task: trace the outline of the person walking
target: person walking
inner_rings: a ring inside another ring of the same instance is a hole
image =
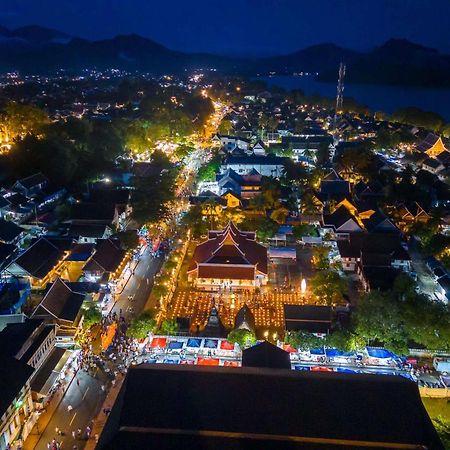
[[[60,431],[58,427],[55,427],[55,431],[56,435],[59,435],[60,433]]]
[[[75,439],[76,437],[76,432],[74,429],[71,434],[72,434],[72,438]]]

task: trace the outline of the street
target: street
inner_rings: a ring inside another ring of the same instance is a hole
[[[50,442],[54,439],[61,443],[61,448],[72,449],[75,444],[78,448],[83,448],[85,444],[86,434],[86,428],[99,410],[106,396],[106,392],[101,389],[101,385],[106,385],[107,377],[101,370],[97,369],[94,377],[87,374],[85,371],[79,370],[67,389],[63,398],[54,413],[47,427],[43,431],[35,448],[37,450],[47,450],[49,441]],[[72,431],[76,431],[82,429],[82,434],[81,439],[72,437]],[[56,433],[56,426],[63,433],[59,437]],[[69,404],[73,409],[69,413],[68,409]],[[78,378],[79,385],[75,382]]]

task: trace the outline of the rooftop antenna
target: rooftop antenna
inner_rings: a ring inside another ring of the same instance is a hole
[[[338,116],[342,113],[343,104],[344,82],[345,75],[346,71],[346,66],[342,61],[339,66],[338,79],[337,89],[336,102],[334,120],[334,128],[335,140],[337,140],[337,120]]]

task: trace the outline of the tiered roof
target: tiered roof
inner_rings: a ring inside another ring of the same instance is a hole
[[[215,230],[209,231],[208,239],[196,247],[189,269],[190,272],[198,269],[198,277],[203,278],[254,279],[255,271],[267,274],[267,249],[256,242],[255,233],[251,232],[240,231],[231,221],[224,230],[220,231]]]

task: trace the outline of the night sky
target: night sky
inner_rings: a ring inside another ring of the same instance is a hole
[[[258,55],[287,53],[316,43],[329,42],[355,49],[367,49],[380,44],[391,37],[404,38],[449,52],[450,48],[449,32],[450,0],[217,0],[0,0],[0,24],[10,27],[36,24],[61,30],[80,37],[91,39],[108,38],[118,34],[136,33],[153,39],[171,48],[186,51],[204,51],[231,54],[253,54]]]

